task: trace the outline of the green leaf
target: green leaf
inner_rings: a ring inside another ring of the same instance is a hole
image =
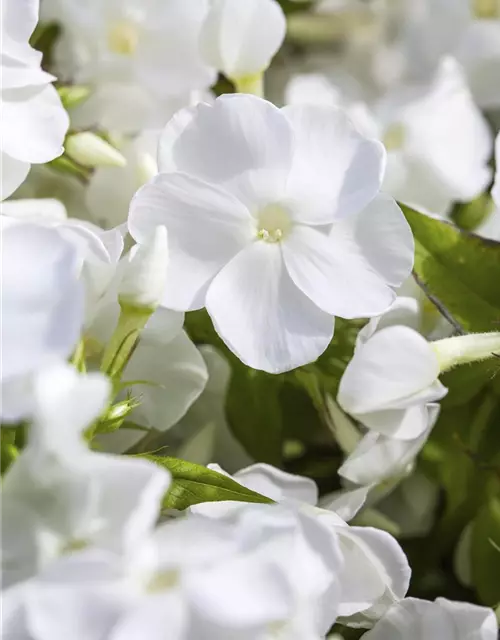
[[[492,606],[497,604],[500,600],[500,554],[497,549],[500,545],[500,498],[494,498],[480,511],[473,524],[471,542],[471,556],[472,578],[482,603]]]
[[[406,207],[402,207],[414,234],[416,245],[414,273],[419,283],[435,304],[443,307],[462,328],[468,331],[492,331],[500,320],[500,244],[459,229],[452,224],[426,216]]]
[[[480,393],[493,379],[499,367],[500,362],[493,359],[455,368],[441,376],[441,381],[449,390],[448,395],[442,400],[441,405],[444,408],[462,406],[466,404]]]
[[[170,509],[183,510],[193,505],[205,502],[224,501],[237,501],[253,503],[273,504],[272,500],[244,487],[231,478],[200,465],[169,457],[162,457],[150,455],[139,456],[148,460],[168,470],[172,476],[172,483],[163,501],[163,509]]]
[[[283,452],[283,426],[279,395],[283,382],[283,377],[269,374],[251,369],[239,363],[234,363],[226,401],[227,418],[231,430],[250,456],[256,460],[268,463],[278,467],[282,466]]]

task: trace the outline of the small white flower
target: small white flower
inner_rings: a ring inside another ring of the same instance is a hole
[[[239,0],[212,0],[212,5],[201,31],[201,50],[207,62],[233,80],[255,76],[265,71],[284,40],[286,29],[286,21],[283,11],[276,0],[248,0],[244,3]]]
[[[488,608],[462,602],[455,602],[442,598],[438,598],[433,602],[412,598],[408,598],[393,606],[385,616],[364,637],[368,640],[406,640],[410,637],[416,640],[426,640],[439,637],[443,640],[497,640],[498,624],[493,610]]]
[[[90,451],[84,442],[82,431],[93,423],[107,406],[110,392],[110,382],[100,374],[79,375],[70,365],[60,364],[37,375],[34,382],[34,417],[27,446],[5,474],[2,487],[3,503],[10,516],[3,532],[2,547],[3,574],[6,586],[35,575],[57,557],[96,542],[105,548],[124,554],[130,553],[154,524],[158,515],[159,502],[168,487],[169,475],[159,467],[140,459],[110,456]],[[18,538],[19,532],[25,528],[25,535]]]
[[[384,167],[384,154],[381,144],[360,136],[340,110],[306,106],[278,109],[265,101],[245,94],[219,97],[213,106],[204,104],[180,112],[166,127],[160,144],[159,161],[161,174],[138,192],[131,204],[128,229],[140,244],[158,223],[167,226],[171,256],[163,305],[177,310],[207,309],[221,338],[247,365],[277,374],[315,360],[327,347],[333,335],[334,315],[348,318],[374,316],[386,310],[395,298],[394,289],[408,276],[413,260],[413,238],[404,217],[392,198],[378,195]]]
[[[30,47],[28,41],[38,21],[38,0],[19,1],[15,0],[3,0],[2,5],[0,42],[1,48],[0,74],[2,78],[0,92],[0,105],[2,114],[0,134],[0,163],[1,167],[0,200],[4,199],[16,190],[26,177],[32,163],[46,163],[62,154],[64,137],[69,125],[69,119],[54,87],[50,84],[55,78],[43,71],[40,66],[41,54]]]
[[[337,400],[341,407],[371,430],[386,436],[403,440],[416,440],[427,430],[429,425],[428,404],[442,399],[448,391],[439,381],[440,367],[436,353],[426,339],[412,329],[402,326],[388,326],[375,333],[364,344],[360,344],[345,371],[340,384]]]
[[[56,66],[64,78],[75,83],[91,85],[92,96],[74,111],[73,120],[78,126],[99,125],[108,130],[134,133],[149,127],[162,126],[169,113],[189,104],[193,92],[207,90],[215,80],[215,71],[204,62],[199,50],[200,31],[209,8],[209,0],[169,0],[160,4],[152,0],[141,2],[134,0],[103,2],[99,0],[77,3],[72,0],[45,0],[42,6],[44,20],[56,20],[63,26],[63,33],[55,48]]]

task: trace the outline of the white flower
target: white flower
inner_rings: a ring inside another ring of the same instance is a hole
[[[142,132],[139,136],[120,145],[119,149],[125,158],[127,163],[125,167],[100,167],[93,172],[84,196],[92,221],[104,228],[111,228],[126,222],[130,201],[137,189],[154,177],[158,171],[156,158],[159,135],[159,131],[151,130]]]
[[[2,47],[1,51],[0,72],[2,80],[0,91],[0,106],[2,114],[0,134],[1,186],[0,200],[5,198],[15,191],[26,177],[32,163],[45,163],[62,154],[64,137],[69,125],[69,119],[63,108],[56,90],[50,84],[55,78],[40,69],[41,55],[30,47],[28,41],[38,21],[38,0],[29,0],[21,2],[17,0],[4,0],[2,4],[0,41]]]
[[[347,480],[356,484],[370,486],[393,480],[405,475],[411,471],[416,457],[426,442],[437,420],[439,412],[439,405],[430,402],[424,410],[427,414],[427,427],[420,435],[412,439],[403,439],[387,436],[373,431],[369,431],[354,450],[343,463],[337,472]]]
[[[168,261],[168,239],[166,227],[158,226],[153,231],[149,242],[145,242],[141,245],[136,245],[130,252],[125,262],[121,281],[119,287],[119,303],[135,307],[150,309],[156,309],[162,298],[165,285]]]
[[[488,608],[462,602],[449,601],[443,598],[438,598],[433,602],[412,598],[408,598],[392,607],[384,618],[377,623],[374,628],[365,635],[366,640],[407,640],[411,638],[417,640],[425,640],[438,637],[444,640],[497,640],[498,626],[494,612]]]
[[[160,175],[141,189],[132,201],[129,219],[129,231],[140,244],[154,227],[162,223],[169,231],[170,263],[163,305],[180,310],[207,308],[216,329],[230,349],[248,366],[275,373],[285,371],[315,360],[327,347],[333,335],[333,315],[349,318],[373,316],[385,311],[396,297],[393,289],[407,277],[413,262],[413,240],[408,226],[395,201],[378,195],[384,167],[384,154],[381,144],[362,137],[339,110],[316,107],[288,107],[281,111],[266,101],[245,94],[219,97],[213,106],[203,104],[181,112],[166,126],[159,148]]]
[[[418,3],[408,0],[405,7],[405,18],[402,32],[401,41],[408,68],[407,73],[420,77],[432,71],[442,57],[447,54],[455,56],[464,67],[475,98],[479,105],[484,108],[494,108],[500,105],[500,92],[498,80],[500,72],[500,11],[496,0],[442,0],[438,3],[433,0],[424,0]]]
[[[442,399],[448,391],[439,381],[440,367],[436,353],[426,339],[412,329],[402,326],[389,326],[378,331],[356,350],[342,377],[337,398],[338,402],[343,409],[373,431],[386,436],[403,440],[416,440],[429,428],[428,404]]]
[[[193,515],[165,523],[134,548],[134,553],[128,558],[97,547],[69,554],[55,562],[32,581],[4,592],[4,629],[8,629],[12,637],[24,637],[36,640],[47,637],[77,640],[132,640],[145,633],[150,638],[177,640],[219,640],[226,638],[233,640],[288,638],[320,640],[335,621],[338,588],[336,578],[340,559],[335,539],[321,524],[273,505],[249,505],[235,522],[215,522]]]
[[[189,104],[192,92],[208,89],[215,80],[215,72],[202,60],[198,44],[201,28],[209,7],[209,0],[169,0],[165,2],[129,0],[105,2],[98,0],[78,4],[71,0],[47,0],[43,5],[43,18],[59,21],[63,28],[63,36],[56,46],[56,62],[64,77],[78,84],[90,84],[93,92],[89,100],[75,110],[74,117],[78,125],[100,124],[104,128],[114,131],[136,132],[148,127],[162,126],[169,112]]]
[[[15,421],[29,414],[30,406],[25,401],[30,394],[31,376],[37,371],[54,362],[68,357],[78,341],[83,321],[83,289],[79,279],[81,265],[78,253],[73,244],[61,236],[57,230],[29,223],[19,224],[2,215],[2,266],[1,270],[2,304],[2,371],[1,375],[2,417],[3,421]]]
[[[234,478],[243,485],[312,518],[323,525],[337,538],[344,566],[339,572],[340,598],[337,614],[351,626],[370,626],[370,621],[379,618],[391,604],[404,597],[407,591],[411,572],[406,557],[395,539],[385,532],[366,527],[350,527],[344,520],[354,517],[363,504],[367,493],[364,488],[342,494],[323,508],[315,508],[318,498],[317,488],[314,482],[306,478],[292,475],[265,464],[255,464],[234,474]],[[204,503],[191,508],[196,513],[202,513],[211,518],[232,518],[244,508],[241,503],[227,502],[223,503]],[[216,464],[208,466],[224,473]]]
[[[90,452],[83,440],[82,431],[93,423],[107,406],[110,390],[109,380],[99,374],[80,375],[69,365],[61,364],[48,369],[36,376],[34,383],[34,417],[27,446],[5,474],[2,487],[3,505],[8,515],[3,531],[2,548],[3,577],[6,586],[35,575],[57,557],[96,542],[118,553],[130,553],[157,519],[159,502],[168,487],[169,475],[160,468],[144,460],[112,456]]]
[[[492,179],[489,164],[493,141],[489,126],[473,100],[463,70],[453,58],[444,58],[428,83],[398,85],[378,100],[369,104],[348,97],[324,76],[299,76],[288,86],[287,97],[294,103],[302,102],[343,105],[360,131],[383,142],[387,152],[387,168],[382,189],[397,200],[426,212],[445,215],[450,211],[454,202],[468,202],[482,193]]]
[[[229,78],[235,80],[258,75],[265,71],[284,40],[286,29],[286,21],[283,11],[276,0],[248,0],[244,2],[237,0],[212,0],[212,5],[201,31],[201,49],[207,63],[224,73]]]

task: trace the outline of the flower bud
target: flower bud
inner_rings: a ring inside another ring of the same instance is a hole
[[[119,300],[121,305],[154,310],[159,304],[162,298],[166,280],[168,256],[168,240],[166,227],[158,225],[145,243],[135,246],[133,250],[129,253],[128,260],[124,267],[124,271],[119,291]]]
[[[65,150],[68,157],[76,162],[85,167],[111,166],[122,167],[126,166],[126,160],[123,155],[107,142],[93,133],[89,132],[83,132],[69,135],[65,144]]]

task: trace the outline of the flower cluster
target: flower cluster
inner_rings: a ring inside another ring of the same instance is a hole
[[[500,613],[500,375],[500,139],[500,6],[497,0],[316,0],[86,0],[2,0],[0,47],[0,147],[1,319],[0,416],[2,635],[6,640],[384,640],[498,640]]]

